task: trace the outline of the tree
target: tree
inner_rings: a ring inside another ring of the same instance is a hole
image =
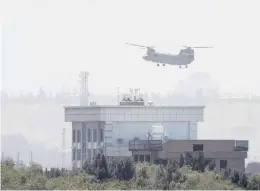
[[[203,152],[199,152],[199,157],[198,155],[197,161],[198,169],[197,170],[201,172],[204,172],[205,171],[204,154]]]
[[[147,166],[142,166],[140,170],[137,172],[136,183],[137,188],[144,188],[149,184],[148,180],[149,182],[148,170]]]
[[[154,184],[154,188],[158,189],[167,190],[169,187],[169,185],[167,181],[166,174],[166,169],[161,165],[160,164],[157,168],[156,173]]]
[[[83,169],[85,172],[86,173],[90,175],[96,175],[95,171],[96,169],[93,162],[92,164],[90,160],[86,160],[83,165]]]
[[[108,168],[107,161],[104,155],[98,154],[92,164],[91,161],[87,160],[87,162],[86,160],[83,166],[83,170],[88,174],[90,175],[94,175],[100,180],[104,180],[109,178],[109,173]]]
[[[237,184],[238,184],[238,183],[240,179],[240,177],[239,172],[235,171],[234,172],[234,173],[232,177],[231,178],[232,183]]]
[[[96,173],[97,179],[102,180],[108,179],[109,177],[108,168],[106,159],[104,155],[101,155],[99,154],[96,160],[97,164],[96,169]]]
[[[185,160],[184,164],[191,167],[193,166],[193,157],[191,152],[186,152],[185,154],[185,158],[184,162]]]
[[[180,156],[179,167],[182,168],[184,164],[185,160],[184,162],[184,157],[182,153]]]
[[[248,177],[243,173],[240,177],[240,181],[239,182],[240,186],[244,188],[247,188],[248,182]]]
[[[8,167],[11,168],[13,168],[15,165],[14,161],[12,157],[7,157],[3,160],[3,164]]]

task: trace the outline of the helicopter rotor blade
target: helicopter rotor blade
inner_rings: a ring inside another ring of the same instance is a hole
[[[132,46],[135,46],[143,48],[147,48],[147,49],[151,48],[151,49],[155,47],[151,46],[145,46],[136,44],[126,43],[124,43]]]
[[[128,43],[124,43],[132,46],[142,47],[143,48],[147,48],[147,46],[140,45]]]
[[[200,46],[202,47],[197,46],[199,47],[186,46],[182,46],[186,48],[214,48],[212,47],[208,47],[204,46],[206,47]]]
[[[214,48],[212,47],[190,47],[193,48]]]

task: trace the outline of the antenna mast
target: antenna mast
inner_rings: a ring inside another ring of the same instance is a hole
[[[81,71],[79,75],[80,79],[80,86],[81,84],[80,91],[80,105],[83,106],[87,106],[88,104],[88,98],[89,94],[88,89],[88,82],[89,72],[83,71]]]

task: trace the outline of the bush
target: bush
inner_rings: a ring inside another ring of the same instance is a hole
[[[191,166],[184,165],[181,169],[178,161],[169,160],[166,165],[153,165],[145,163],[139,163],[135,164],[129,159],[121,161],[110,161],[108,165],[105,156],[100,155],[91,163],[84,165],[85,171],[67,171],[63,169],[54,169],[47,170],[43,173],[31,167],[23,170],[19,169],[16,170],[9,166],[3,164],[1,168],[2,172],[1,181],[1,189],[19,189],[23,190],[34,189],[39,189],[80,190],[98,190],[102,189],[107,190],[128,190],[137,189],[178,190],[190,189],[207,190],[227,190],[238,189],[259,190],[260,186],[260,175],[255,174],[249,175],[228,170],[222,173],[217,173],[214,171],[207,171],[203,172],[198,168],[193,171],[194,167],[199,167],[199,160],[193,160],[194,156],[190,158],[192,162]],[[187,163],[188,160],[184,158]],[[85,172],[91,172],[89,174]]]

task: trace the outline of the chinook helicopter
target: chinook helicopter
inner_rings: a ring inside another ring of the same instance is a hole
[[[160,66],[161,63],[164,67],[167,63],[167,65],[177,65],[180,69],[183,65],[184,66],[187,68],[189,64],[190,64],[195,60],[194,55],[194,49],[197,48],[213,48],[211,47],[197,47],[183,46],[184,48],[183,50],[182,48],[178,54],[173,54],[163,53],[157,52],[153,46],[146,46],[134,44],[126,43],[126,44],[139,47],[143,49],[147,49],[146,55],[142,57],[145,61],[147,61],[157,63],[157,66]]]

